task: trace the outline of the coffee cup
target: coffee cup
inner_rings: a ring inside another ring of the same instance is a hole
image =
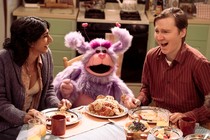
[[[55,135],[56,136],[60,136],[65,134],[66,128],[66,119],[65,115],[62,115],[59,114],[52,116],[51,121],[51,134]]]
[[[195,129],[196,121],[194,118],[188,117],[185,117],[181,118],[178,122],[178,128],[181,129],[182,133],[183,131],[183,136],[184,136],[195,133]]]

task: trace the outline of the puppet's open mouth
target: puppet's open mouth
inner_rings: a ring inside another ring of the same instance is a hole
[[[101,65],[96,65],[88,67],[94,72],[97,73],[104,73],[109,71],[111,67],[107,65],[99,64]]]

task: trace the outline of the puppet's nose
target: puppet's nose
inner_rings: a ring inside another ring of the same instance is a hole
[[[99,53],[99,58],[104,59],[106,54],[102,53]]]

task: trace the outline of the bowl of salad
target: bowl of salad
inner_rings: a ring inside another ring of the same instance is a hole
[[[128,121],[124,126],[124,131],[125,129],[126,136],[132,136],[134,140],[136,139],[143,138],[147,138],[147,137],[149,133],[151,128],[147,122],[142,120],[135,119],[135,120]]]

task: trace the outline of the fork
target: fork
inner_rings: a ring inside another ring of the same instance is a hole
[[[117,123],[117,122],[111,119],[108,119],[109,122],[122,129],[123,127],[124,126]]]

